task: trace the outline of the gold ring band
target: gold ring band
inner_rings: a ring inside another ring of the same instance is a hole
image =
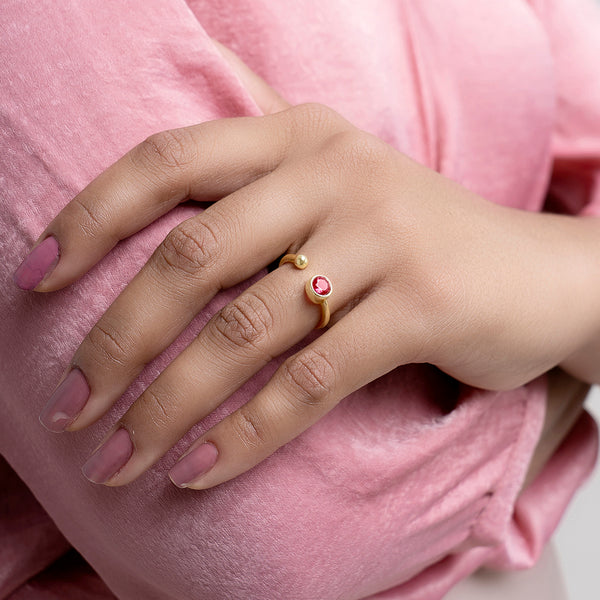
[[[314,275],[305,285],[305,292],[309,301],[320,306],[321,310],[321,318],[316,327],[317,329],[325,327],[328,323],[330,319],[330,311],[327,300],[330,296],[332,292],[332,285],[329,279],[323,275]],[[308,260],[306,256],[301,254],[287,254],[279,261],[279,266],[288,262],[293,264],[296,268],[303,269],[308,265]]]
[[[300,269],[305,269],[308,264],[308,260],[306,256],[301,254],[287,254],[280,259],[279,266],[283,265],[282,264],[290,262],[294,264],[294,266]]]

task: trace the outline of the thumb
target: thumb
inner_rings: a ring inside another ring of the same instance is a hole
[[[232,68],[264,114],[272,114],[289,108],[292,105],[285,100],[258,75],[251,70],[234,52],[213,38],[211,38],[217,48]]]

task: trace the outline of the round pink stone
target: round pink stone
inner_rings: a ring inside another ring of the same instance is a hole
[[[331,285],[329,281],[326,277],[322,276],[318,276],[312,279],[312,287],[315,293],[320,296],[327,296],[331,291]]]

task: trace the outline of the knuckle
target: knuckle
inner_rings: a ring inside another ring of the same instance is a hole
[[[438,269],[432,270],[424,264],[429,261],[412,259],[408,261],[402,261],[405,268],[401,273],[397,269],[394,279],[403,283],[399,286],[396,282],[384,292],[382,299],[390,303],[391,314],[404,314],[403,322],[410,322],[410,328],[401,330],[403,363],[426,363],[439,364],[439,349],[447,349],[450,341],[455,345],[451,353],[458,355],[463,344],[458,342],[464,330],[465,319],[472,320],[472,299],[465,293],[466,287],[462,274]]]
[[[241,407],[237,412],[237,417],[234,421],[234,427],[235,433],[245,447],[252,449],[263,447],[269,445],[271,441],[271,437],[264,422],[256,411],[249,410],[245,407]]]
[[[219,312],[214,321],[214,328],[221,337],[227,341],[227,345],[243,349],[250,348],[256,350],[260,350],[272,329],[274,321],[274,316],[266,301],[258,293],[249,291],[238,297]]]
[[[289,110],[292,126],[297,132],[305,133],[310,132],[313,136],[318,133],[346,127],[351,124],[333,109],[325,105],[314,102],[309,102],[294,106]]]
[[[165,168],[181,170],[196,161],[197,152],[193,137],[188,128],[167,130],[152,134],[134,148],[131,157],[135,164],[143,169],[154,168],[161,170]]]
[[[71,204],[75,209],[76,212],[75,221],[86,237],[91,238],[97,237],[99,233],[104,231],[106,228],[105,224],[106,222],[105,216],[92,204],[87,201],[81,196],[76,196],[72,199]]]
[[[377,137],[355,128],[337,132],[327,137],[311,160],[311,171],[316,169],[322,181],[326,183],[328,193],[353,197],[369,194],[384,197],[388,195],[393,175],[398,170],[391,160],[392,154],[390,147]]]
[[[330,359],[321,351],[312,349],[303,351],[287,360],[283,365],[282,376],[286,385],[286,389],[290,389],[295,400],[301,402],[303,406],[320,406],[333,394],[336,386],[336,371]]]
[[[324,149],[326,157],[337,168],[342,168],[345,175],[353,173],[362,178],[366,173],[370,175],[379,175],[383,169],[387,168],[390,155],[390,147],[382,140],[373,135],[357,129],[353,129],[336,133],[327,140]]]
[[[131,361],[131,344],[122,333],[119,332],[119,329],[111,325],[104,320],[100,320],[89,332],[87,338],[87,343],[91,346],[92,354],[96,361],[104,365],[116,365],[120,367],[127,367]]]
[[[178,274],[196,275],[214,263],[218,254],[218,238],[212,227],[202,220],[194,220],[194,223],[185,222],[173,229],[158,247],[158,258],[163,269],[174,271]]]
[[[141,411],[145,420],[149,418],[156,427],[163,428],[173,423],[176,419],[176,411],[173,409],[178,405],[170,395],[162,390],[159,391],[151,388],[147,388],[137,401],[137,409]]]

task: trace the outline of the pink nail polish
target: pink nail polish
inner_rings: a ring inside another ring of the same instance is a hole
[[[191,451],[176,463],[169,473],[169,476],[174,484],[182,488],[187,487],[190,482],[209,471],[214,465],[218,457],[218,450],[212,443],[203,443]]]
[[[124,428],[119,428],[87,461],[82,468],[82,472],[88,479],[94,483],[104,483],[117,473],[127,463],[133,452],[133,445],[128,431]]]
[[[35,288],[54,267],[57,264],[59,256],[59,246],[57,241],[54,237],[50,236],[43,241],[31,251],[14,273],[13,278],[16,285],[24,290],[31,290]]]
[[[59,385],[53,393],[39,417],[40,423],[47,429],[53,432],[61,432],[72,422],[85,406],[90,394],[90,389],[86,379],[82,372],[77,368],[73,368],[66,377]]]

